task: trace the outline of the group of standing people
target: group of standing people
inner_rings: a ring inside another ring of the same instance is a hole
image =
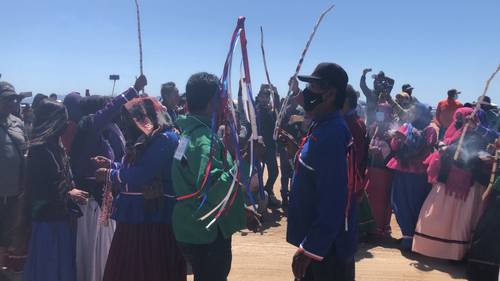
[[[42,97],[33,106],[34,119],[30,133],[25,133],[22,120],[17,117],[19,97],[12,85],[0,81],[0,144],[5,152],[0,155],[0,169],[2,173],[0,239],[0,264],[11,266],[16,259],[27,253],[23,280],[97,281],[128,280],[185,280],[188,263],[196,281],[226,281],[231,269],[232,253],[232,235],[238,231],[258,225],[259,216],[246,195],[245,187],[251,185],[258,203],[274,208],[282,207],[288,218],[286,241],[298,248],[291,262],[296,280],[355,280],[355,255],[359,235],[382,241],[391,236],[390,218],[394,213],[403,235],[400,249],[442,259],[461,260],[468,254],[470,280],[497,280],[500,252],[497,246],[499,195],[498,169],[490,175],[500,143],[498,139],[498,120],[489,101],[476,110],[457,101],[458,90],[449,90],[447,100],[439,103],[434,118],[429,107],[421,103],[412,95],[413,87],[406,83],[394,100],[390,94],[395,82],[382,72],[375,74],[373,91],[366,83],[367,68],[359,83],[367,102],[364,114],[358,103],[359,93],[350,85],[346,70],[334,63],[320,63],[310,75],[297,76],[308,85],[301,91],[295,78],[289,81],[293,94],[286,105],[281,103],[275,87],[263,84],[256,98],[256,112],[259,120],[258,141],[250,138],[252,127],[241,110],[240,99],[237,108],[240,154],[228,153],[223,133],[213,133],[212,116],[218,104],[213,102],[221,87],[218,76],[204,72],[193,74],[186,84],[186,92],[182,97],[173,81],[162,85],[162,101],[140,94],[148,82],[142,74],[130,88],[117,97],[67,95],[62,102]],[[252,158],[268,170],[267,183],[255,173],[249,176]],[[274,185],[281,170],[281,203],[274,194]],[[279,110],[285,113],[282,122],[275,128]]]
[[[401,250],[414,252],[436,258],[459,261],[469,258],[468,272],[470,280],[497,280],[500,254],[490,233],[498,227],[491,217],[496,204],[495,193],[490,192],[499,173],[493,169],[494,157],[498,150],[498,112],[487,95],[478,105],[469,103],[464,105],[458,101],[459,91],[450,89],[445,100],[439,102],[434,117],[431,108],[419,102],[413,95],[413,87],[408,84],[403,85],[402,92],[394,99],[389,95],[394,81],[381,72],[374,76],[374,90],[369,89],[366,84],[366,74],[371,70],[367,69],[363,72],[360,84],[367,101],[366,109],[367,123],[366,137],[357,143],[366,143],[367,155],[358,161],[367,161],[366,170],[360,165],[358,174],[364,175],[364,186],[375,224],[370,238],[381,239],[391,236],[390,220],[393,212],[402,231]],[[361,220],[364,207],[360,202],[358,218],[360,230],[368,220]],[[358,126],[350,132],[361,131]],[[481,252],[481,258],[474,258]],[[355,144],[357,136],[353,133]]]

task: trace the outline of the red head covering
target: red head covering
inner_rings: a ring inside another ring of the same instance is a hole
[[[444,140],[443,140],[446,145],[448,145],[452,143],[460,137],[463,128],[465,123],[465,118],[473,113],[474,109],[466,107],[463,107],[456,110],[453,116],[453,118],[452,122],[446,131],[444,136]],[[461,127],[457,129],[455,125],[460,114],[464,122],[463,123]]]
[[[129,113],[134,122],[138,129],[146,135],[150,135],[154,132],[155,128],[155,123],[152,121],[157,119],[156,115],[164,112],[164,108],[160,102],[156,99],[151,97],[139,97],[141,98],[136,98],[126,103],[124,107]]]

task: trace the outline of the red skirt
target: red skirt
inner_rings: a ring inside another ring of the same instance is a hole
[[[114,235],[104,273],[103,281],[186,281],[186,263],[178,247],[170,226],[166,224],[135,224],[117,223],[116,231]]]
[[[368,167],[366,190],[376,226],[376,234],[381,235],[390,235],[390,224],[392,212],[390,204],[392,179],[392,174],[390,170],[383,168]]]

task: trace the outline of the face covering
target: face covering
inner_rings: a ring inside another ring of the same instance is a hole
[[[307,113],[308,112],[312,111],[315,107],[323,102],[323,99],[321,95],[319,95],[312,93],[312,92],[307,86],[302,92],[304,99],[304,109]]]

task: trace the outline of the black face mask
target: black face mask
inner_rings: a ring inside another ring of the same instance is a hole
[[[312,111],[315,107],[323,102],[323,99],[321,95],[319,95],[312,93],[312,92],[307,86],[302,92],[304,99],[304,109],[307,113],[308,112]]]

